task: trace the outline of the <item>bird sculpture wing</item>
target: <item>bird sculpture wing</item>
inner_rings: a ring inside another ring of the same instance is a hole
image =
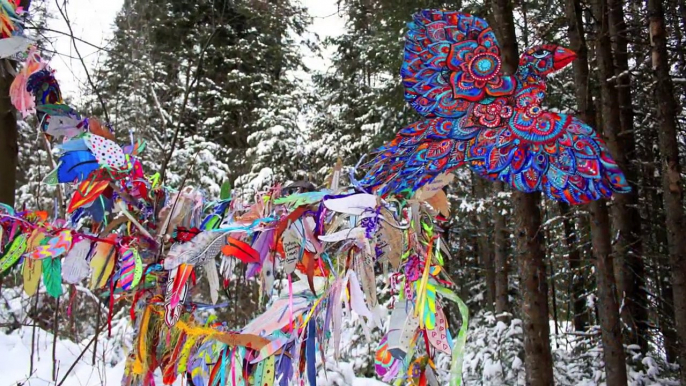
[[[404,60],[401,71],[406,101],[420,114],[426,117],[457,118],[463,116],[474,102],[478,102],[491,98],[512,95],[516,87],[515,77],[502,73],[501,64],[500,49],[493,30],[484,20],[466,13],[430,10],[424,10],[414,14],[413,21],[408,24],[404,53]]]
[[[499,51],[493,32],[483,19],[457,12],[423,11],[416,14],[408,32],[402,74],[408,103],[426,118],[402,129],[393,140],[377,150],[374,157],[362,167],[367,171],[360,184],[383,196],[390,194],[411,194],[441,174],[448,173],[465,164],[482,177],[506,182],[516,189],[527,192],[541,191],[551,198],[574,204],[580,204],[630,190],[625,178],[611,156],[603,140],[587,125],[575,118],[542,110],[541,103],[545,96],[545,83],[523,84],[515,78],[501,74]]]

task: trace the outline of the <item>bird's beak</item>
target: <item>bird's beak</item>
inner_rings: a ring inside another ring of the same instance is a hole
[[[554,54],[554,66],[555,70],[559,70],[565,67],[577,58],[577,56],[575,52],[569,49],[562,47],[558,47]]]

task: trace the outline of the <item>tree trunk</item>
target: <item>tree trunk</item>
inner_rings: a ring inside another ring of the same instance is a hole
[[[570,281],[571,283],[570,300],[572,304],[573,319],[573,323],[575,331],[582,332],[586,330],[587,323],[586,312],[586,303],[584,293],[583,282],[581,272],[581,257],[580,252],[577,246],[577,236],[570,208],[568,204],[560,202],[559,206],[561,214],[564,217],[563,222],[565,237],[565,242],[568,253],[569,268],[571,277]]]
[[[532,386],[554,385],[552,354],[551,356],[548,302],[548,295],[543,234],[541,231],[540,193],[529,194],[515,191],[513,197],[515,223],[522,306],[522,315],[524,339],[526,382]],[[502,49],[503,72],[511,74],[515,72],[519,61],[512,7],[512,2],[508,0],[497,0],[492,3],[496,29]]]
[[[616,296],[616,287],[613,266],[610,227],[610,221],[605,201],[594,201],[589,206],[591,217],[591,237],[596,273],[598,301],[598,315],[600,320],[607,385],[612,386],[623,386],[627,384],[626,364],[622,340],[619,312],[619,307]],[[576,50],[578,58],[573,64],[577,102],[582,119],[592,126],[595,121],[595,109],[592,102],[589,87],[589,66],[588,51],[583,27],[581,6],[578,0],[566,0],[565,8],[569,26],[569,37],[572,49]],[[599,39],[608,39],[606,25],[607,17],[602,17],[601,29],[597,32]],[[607,73],[602,71],[607,69],[607,63],[598,58],[598,62],[601,73],[601,78],[606,78]],[[605,114],[608,108],[607,102],[603,99],[602,109]],[[600,41],[597,46],[598,52],[604,46]],[[604,120],[605,128],[609,122]],[[598,0],[599,4],[604,0]]]
[[[493,217],[494,221],[494,242],[495,288],[496,293],[495,300],[495,308],[498,319],[508,324],[510,319],[509,296],[509,289],[508,274],[509,272],[507,250],[508,236],[506,233],[506,221],[502,206],[495,204]],[[496,182],[494,190],[496,198],[503,188],[502,182]],[[501,199],[495,198],[499,201]]]
[[[612,208],[613,218],[619,236],[615,245],[616,251],[614,263],[620,297],[624,297],[624,306],[621,315],[625,325],[629,327],[626,335],[629,343],[638,344],[644,354],[648,349],[648,326],[647,301],[645,287],[645,268],[643,262],[643,253],[641,225],[636,166],[629,161],[636,158],[636,146],[633,130],[634,121],[631,90],[631,76],[628,63],[628,45],[626,35],[627,27],[624,19],[623,0],[607,0],[608,28],[613,44],[602,48],[611,64],[614,56],[615,68],[613,74],[616,78],[614,84],[602,81],[602,87],[614,87],[616,91],[617,107],[611,114],[618,114],[620,126],[608,125],[605,129],[605,134],[618,143],[614,147],[613,156],[624,173],[632,189],[629,193],[616,196]],[[599,42],[604,46],[608,42]]]
[[[605,363],[606,381],[607,386],[627,386],[626,364],[623,345],[619,314],[619,307],[616,297],[616,289],[611,250],[610,227],[610,222],[606,205],[604,201],[594,201],[589,206],[592,215],[591,226],[592,241],[596,268],[598,303],[598,311],[600,322],[603,345],[603,355]]]
[[[0,168],[0,202],[14,207],[15,200],[16,178],[18,147],[17,141],[18,137],[17,128],[17,122],[14,108],[11,103],[9,92],[10,86],[14,78],[7,70],[6,65],[10,65],[4,60],[0,60]]]
[[[686,353],[683,346],[686,341],[686,240],[683,236],[683,231],[686,227],[683,206],[683,190],[681,183],[676,119],[677,113],[677,107],[673,92],[673,85],[670,76],[670,66],[667,54],[663,4],[661,0],[648,0],[649,26],[652,55],[652,66],[656,82],[654,88],[655,100],[660,101],[657,105],[657,116],[659,124],[659,140],[661,159],[663,196],[670,260],[676,329],[681,344],[679,354],[682,384],[686,384]]]
[[[485,273],[486,285],[484,301],[485,309],[490,311],[494,311],[494,307],[496,295],[496,286],[494,258],[494,250],[492,241],[490,217],[490,211],[484,211],[477,214],[478,224],[477,242],[478,244],[481,267]],[[475,175],[472,180],[475,181],[476,198],[486,199],[489,196],[486,184],[486,180]]]

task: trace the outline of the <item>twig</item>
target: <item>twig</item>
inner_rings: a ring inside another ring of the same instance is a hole
[[[17,317],[13,311],[8,301],[2,293],[0,291],[0,294],[14,322],[13,326],[19,326],[15,328],[19,328],[22,324]],[[0,287],[2,287],[3,279],[4,278],[0,278]]]
[[[97,342],[98,336],[100,332],[100,323],[101,313],[99,312],[97,313],[95,334],[93,340],[93,341],[95,345],[93,351],[92,361],[92,365],[95,366],[96,360]],[[103,306],[102,305],[102,300],[101,298],[98,309]]]
[[[104,113],[107,124],[110,125],[110,121],[107,109],[101,94],[100,94],[91,77],[87,67],[79,50],[78,49],[72,27],[70,23],[69,19],[66,13],[59,4],[59,0],[54,0],[59,12],[67,25],[74,49],[82,65],[87,77],[88,82],[95,93],[100,103]]]
[[[57,382],[57,378],[58,368],[56,354],[56,347],[58,332],[58,323],[59,313],[60,299],[61,298],[57,297],[53,325],[53,339],[52,356],[53,366],[52,373],[52,377],[53,381]]]
[[[186,77],[187,86],[184,93],[184,97],[180,113],[177,118],[174,133],[168,154],[166,155],[161,168],[160,175],[160,182],[163,183],[165,179],[165,175],[168,164],[174,152],[180,129],[181,122],[187,108],[190,94],[190,90],[194,87],[200,76],[201,71],[206,51],[215,35],[217,34],[218,30],[216,27],[203,46],[196,70],[195,72],[193,81],[188,85],[188,77]]]
[[[99,323],[96,327],[96,333],[79,355],[69,368],[62,378],[58,384],[57,382],[57,386],[62,386],[68,376],[74,368],[75,366],[81,359],[85,354],[90,346],[96,341],[98,336],[98,332],[100,329]],[[96,350],[94,347],[94,358]]]
[[[36,331],[37,325],[35,321],[33,322],[32,329],[31,349],[30,364],[30,369],[29,374],[33,374],[34,364],[35,345]],[[39,295],[35,293],[34,308],[34,312],[37,312],[38,306],[38,301]]]
[[[172,120],[168,113],[163,109],[160,103],[155,91],[152,86],[151,84],[149,87],[153,100],[162,120],[162,127],[166,127],[168,118],[170,121]]]
[[[27,26],[24,28],[28,30],[45,31],[60,34],[64,36],[68,36],[75,40],[102,51],[109,53],[111,52],[110,50],[96,45],[80,38],[74,36],[62,31],[54,30],[49,28],[33,26]]]

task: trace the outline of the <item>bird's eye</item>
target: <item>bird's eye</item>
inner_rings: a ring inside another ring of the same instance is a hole
[[[549,52],[544,50],[538,50],[534,52],[533,55],[535,58],[542,59],[548,56],[549,54]]]

